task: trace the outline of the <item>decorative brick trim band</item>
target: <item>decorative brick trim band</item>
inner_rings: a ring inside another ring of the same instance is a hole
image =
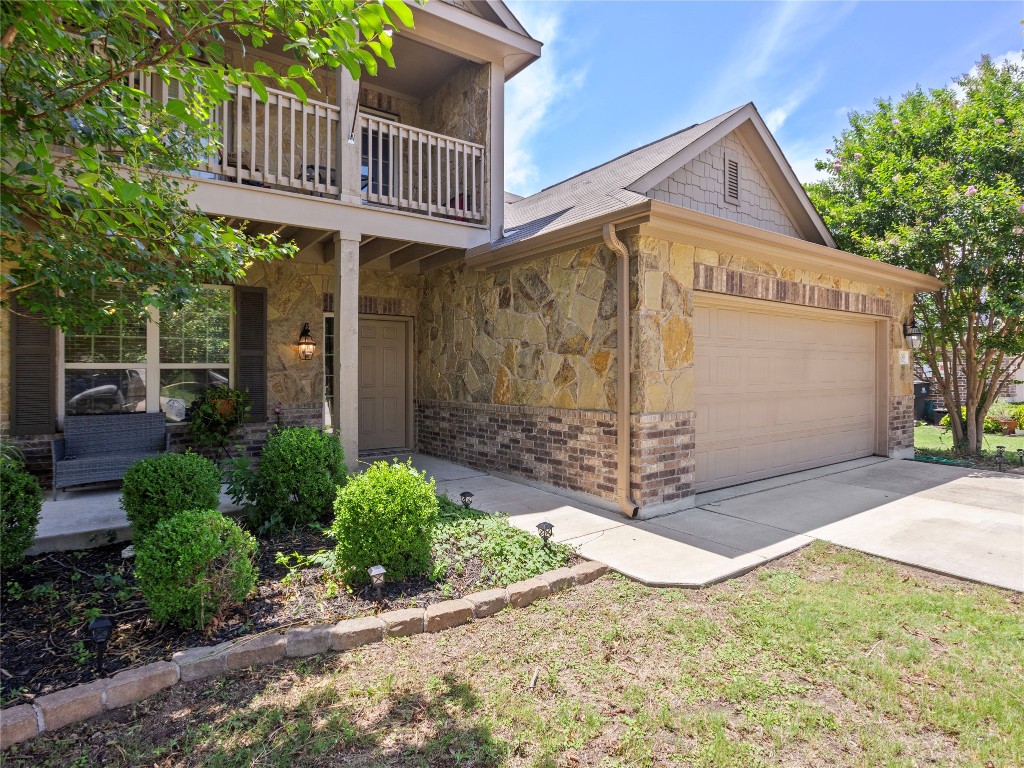
[[[694,289],[812,307],[888,317],[892,317],[893,309],[891,300],[820,286],[814,286],[770,276],[751,273],[700,263],[694,263]]]
[[[396,298],[365,296],[358,296],[358,312],[362,314],[395,315],[403,315],[401,299]],[[324,292],[323,297],[323,312],[334,312],[334,292]]]
[[[31,703],[0,710],[0,750],[41,733],[86,720],[113,709],[140,702],[173,685],[207,678],[234,670],[276,663],[284,659],[352,650],[387,638],[437,632],[494,615],[507,607],[521,608],[557,592],[595,581],[610,569],[602,563],[589,561],[567,568],[560,568],[501,589],[493,589],[438,603],[423,609],[405,609],[329,624],[295,627],[282,631],[249,636],[216,645],[193,648],[173,654],[171,661],[160,661],[40,697]]]

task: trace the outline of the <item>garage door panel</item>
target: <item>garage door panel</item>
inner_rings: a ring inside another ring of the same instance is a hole
[[[868,455],[875,449],[875,329],[872,321],[842,313],[805,314],[783,306],[766,309],[737,298],[735,306],[723,307],[721,298],[698,297],[695,313],[696,445],[696,485],[698,492]]]

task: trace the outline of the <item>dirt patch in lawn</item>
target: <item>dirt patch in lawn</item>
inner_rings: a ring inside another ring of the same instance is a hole
[[[258,561],[259,578],[255,594],[243,605],[201,633],[151,621],[145,600],[136,586],[131,559],[122,558],[123,544],[76,552],[51,553],[28,559],[21,571],[4,580],[2,598],[0,690],[4,707],[97,678],[96,655],[88,630],[88,622],[97,615],[111,616],[117,625],[105,652],[104,674],[168,658],[175,651],[302,624],[327,623],[403,608],[422,607],[468,594],[479,589],[484,562],[470,553],[448,566],[437,582],[424,578],[385,583],[379,602],[372,587],[351,591],[333,577],[327,568],[307,561],[302,568],[290,568],[278,562],[277,552],[307,558],[334,547],[334,540],[310,528],[259,540]],[[580,559],[567,553],[569,564]]]

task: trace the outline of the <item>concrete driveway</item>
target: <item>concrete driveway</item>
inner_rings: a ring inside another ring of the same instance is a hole
[[[474,507],[508,513],[513,524],[531,532],[542,519],[555,524],[555,539],[574,545],[584,556],[604,562],[621,573],[649,584],[669,586],[701,586],[738,575],[818,539],[943,573],[1024,592],[1024,476],[972,470],[908,461],[868,458],[696,496],[696,507],[635,523],[616,513],[575,499],[424,456],[414,456],[414,462],[437,478],[439,490],[446,490],[455,498],[463,489],[475,493]]]

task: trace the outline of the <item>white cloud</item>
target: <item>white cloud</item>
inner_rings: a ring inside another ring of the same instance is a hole
[[[533,143],[542,127],[548,124],[552,108],[579,90],[585,78],[586,71],[566,69],[560,60],[559,34],[561,29],[562,17],[559,8],[540,3],[517,3],[511,8],[533,38],[543,41],[544,47],[540,60],[532,64],[510,81],[505,93],[505,189],[524,194],[532,192],[540,174],[533,156]]]
[[[824,76],[824,69],[820,68],[817,73],[794,90],[786,97],[782,104],[768,111],[764,118],[769,130],[774,133],[780,129],[787,119],[817,88]]]

